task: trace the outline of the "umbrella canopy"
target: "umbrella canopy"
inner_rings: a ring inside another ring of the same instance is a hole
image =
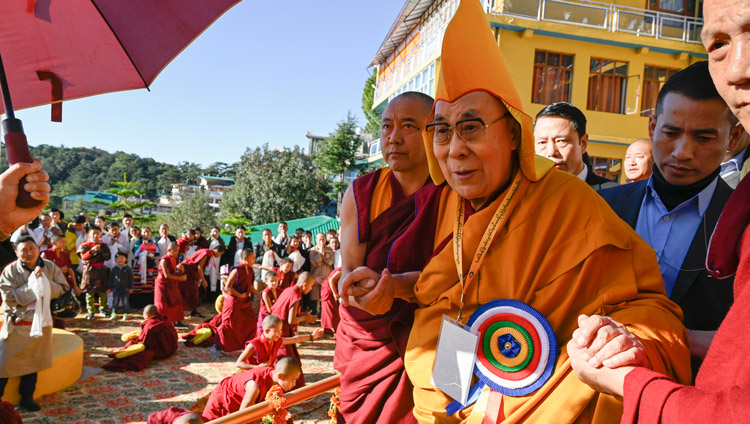
[[[19,109],[84,97],[102,93],[148,87],[167,64],[216,19],[240,0],[12,0],[0,0],[0,51],[15,109]],[[4,106],[0,104],[0,113],[5,113]]]

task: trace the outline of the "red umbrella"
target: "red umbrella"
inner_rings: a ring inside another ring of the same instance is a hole
[[[52,121],[61,121],[61,102],[103,93],[149,87],[164,67],[194,39],[226,11],[242,0],[0,0],[0,86],[3,96],[3,106],[0,111],[6,115],[3,126],[9,163],[32,162],[20,120],[15,118],[13,110],[52,103]],[[18,201],[19,206],[31,206],[37,202],[21,189]]]

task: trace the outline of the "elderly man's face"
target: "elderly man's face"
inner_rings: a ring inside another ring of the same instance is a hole
[[[745,128],[750,128],[750,3],[746,0],[706,0],[704,4],[704,25],[701,36],[704,45],[709,55],[709,69],[716,88],[731,110],[737,117]]]
[[[424,128],[429,117],[430,111],[425,109],[422,103],[414,99],[404,98],[399,98],[390,103],[382,115],[381,136],[381,148],[384,159],[392,170],[398,172],[407,172],[426,165],[427,159],[421,132]]]
[[[507,184],[511,177],[513,152],[517,147],[517,141],[513,140],[511,133],[511,125],[515,122],[510,117],[486,128],[484,137],[478,141],[466,142],[454,132],[450,140],[444,144],[432,144],[435,154],[448,184],[461,196],[469,200],[475,208],[483,206],[496,192]],[[485,92],[471,92],[451,103],[444,101],[437,101],[435,109],[435,122],[442,122],[452,126],[458,121],[473,118],[481,118],[486,124],[494,121],[508,112],[500,100]]]
[[[630,145],[626,151],[624,166],[625,176],[632,181],[637,181],[648,178],[651,173],[653,161],[651,145],[650,141],[646,140],[636,140]]]
[[[536,154],[550,159],[555,162],[555,167],[559,170],[576,175],[582,171],[584,166],[583,159],[587,146],[588,135],[579,136],[578,132],[574,129],[573,122],[567,118],[552,116],[544,116],[537,119],[534,129],[535,150]]]
[[[727,150],[733,148],[741,134],[741,128],[732,126],[729,121],[729,112],[725,103],[720,98],[701,100],[695,100],[678,93],[670,92],[663,99],[662,111],[658,116],[650,118],[649,127],[650,136],[653,141],[653,158],[662,175],[671,184],[678,186],[690,185],[707,177],[719,167]]]

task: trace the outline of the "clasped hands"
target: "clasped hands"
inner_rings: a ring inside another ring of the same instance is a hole
[[[393,304],[395,297],[395,286],[392,274],[386,268],[380,274],[364,266],[362,266],[349,273],[339,281],[339,295],[343,305],[348,306],[352,305],[373,315],[383,314],[389,311]]]
[[[625,375],[637,366],[649,367],[649,363],[644,346],[636,336],[629,332],[625,326],[609,317],[596,315],[579,315],[578,320],[579,327],[573,333],[572,338],[567,345],[567,351],[570,358],[571,364],[579,379],[596,390],[604,393],[622,397]]]

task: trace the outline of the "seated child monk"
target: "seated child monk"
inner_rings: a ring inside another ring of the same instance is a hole
[[[262,327],[262,323],[265,317],[271,314],[273,304],[276,302],[281,291],[278,287],[278,276],[274,273],[267,273],[264,281],[266,288],[261,291],[260,300],[258,319],[256,333],[256,335],[260,335],[263,330]]]
[[[340,267],[333,270],[325,281],[321,285],[321,327],[327,331],[330,329],[335,339],[335,333],[340,321],[338,306],[337,284],[341,276],[341,269]]]
[[[303,272],[299,276],[295,285],[284,290],[272,308],[272,314],[282,319],[282,337],[292,337],[296,335],[296,330],[299,323],[314,323],[318,318],[309,313],[301,314],[301,305],[302,295],[310,292],[315,282],[313,275],[307,272]],[[278,357],[291,357],[300,363],[300,356],[294,344],[280,346]],[[296,389],[305,385],[303,373],[297,383]]]
[[[268,315],[263,319],[262,326],[262,331],[253,339],[247,342],[244,350],[235,363],[238,368],[245,369],[251,369],[259,367],[275,365],[279,348],[283,345],[294,344],[317,339],[323,335],[323,328],[317,328],[310,334],[299,335],[292,337],[282,337],[282,328],[283,324],[282,320],[274,315]]]
[[[212,392],[202,414],[203,418],[208,421],[216,419],[264,401],[267,393],[275,385],[279,385],[284,392],[289,391],[293,388],[301,373],[300,363],[292,358],[280,358],[274,368],[262,367],[240,372],[222,380]]]
[[[223,287],[224,299],[221,313],[216,315],[207,323],[200,324],[184,336],[187,346],[204,346],[213,345],[226,352],[243,349],[245,341],[255,337],[257,316],[252,305],[251,294],[260,295],[253,285],[254,276],[253,267],[255,260],[255,253],[249,249],[245,249],[240,253],[241,263],[231,270]]]
[[[197,413],[187,410],[175,407],[170,407],[169,409],[150,414],[147,419],[147,424],[204,424],[205,422],[202,416]]]
[[[173,355],[176,351],[178,346],[177,333],[171,322],[164,315],[159,315],[156,307],[151,304],[145,307],[143,312],[144,320],[141,324],[141,331],[130,333],[123,336],[123,341],[128,341],[125,346],[110,353],[114,359],[103,366],[104,369],[121,372],[130,370],[135,371],[142,371],[152,359],[165,359]]]

